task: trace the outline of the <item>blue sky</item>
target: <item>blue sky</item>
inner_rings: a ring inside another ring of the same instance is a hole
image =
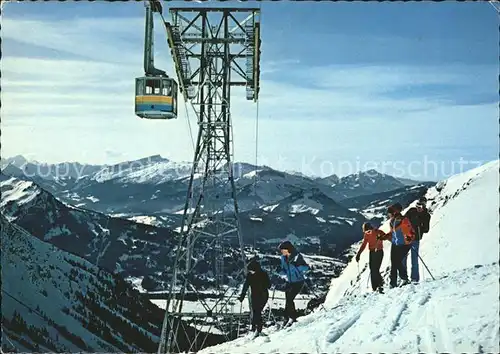
[[[478,163],[498,158],[498,16],[489,4],[473,2],[374,3],[356,2],[262,2],[262,70],[259,115],[258,163],[284,170],[294,170],[313,175],[344,174],[374,167],[384,172],[420,179],[439,179],[460,171],[455,163],[462,161],[462,169],[475,167]],[[133,113],[134,78],[142,75],[144,5],[134,2],[22,2],[9,4],[3,9],[2,29],[2,156],[24,155],[33,159],[49,162],[74,161],[93,163],[112,163],[158,154],[177,161],[191,161],[193,150],[183,103],[179,119],[163,122],[140,120]],[[244,92],[235,91],[232,100],[236,160],[255,163],[256,105],[245,100]],[[156,66],[173,73],[170,54],[162,27],[156,17]],[[189,122],[196,132],[196,121],[191,111]],[[175,6],[201,6],[191,3],[173,2]],[[230,4],[234,6],[252,6],[251,2]]]

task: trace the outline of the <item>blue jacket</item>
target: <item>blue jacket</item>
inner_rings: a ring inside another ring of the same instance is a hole
[[[281,256],[281,266],[282,270],[279,275],[285,275],[288,282],[293,283],[300,282],[305,280],[304,272],[308,271],[309,267],[301,254],[297,252],[298,253],[292,253],[289,257]]]
[[[403,245],[404,243],[404,236],[401,230],[402,229],[396,229],[399,225],[401,222],[401,220],[395,219],[390,221],[390,225],[392,234],[392,241],[391,239],[392,244],[397,245]]]

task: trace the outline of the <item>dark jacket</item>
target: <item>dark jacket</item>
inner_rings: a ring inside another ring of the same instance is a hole
[[[264,298],[267,300],[268,294],[268,290],[271,286],[270,277],[269,279],[268,273],[263,270],[258,262],[254,262],[256,263],[251,263],[248,267],[249,272],[247,274],[246,279],[240,296],[240,300],[244,298],[250,286],[251,292],[252,302],[257,301]],[[256,271],[253,274],[249,271]]]
[[[430,225],[430,219],[431,217],[427,209],[425,208],[420,213],[414,206],[407,211],[405,215],[410,221],[415,231],[416,235],[416,240],[422,239],[423,235],[429,231]]]

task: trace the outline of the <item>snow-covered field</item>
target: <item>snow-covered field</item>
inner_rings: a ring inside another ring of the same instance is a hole
[[[274,332],[268,328],[268,336],[251,340],[242,338],[203,350],[204,353],[293,352],[321,353],[326,352],[468,352],[500,352],[499,339],[499,266],[498,262],[499,246],[498,242],[499,208],[498,192],[499,182],[499,161],[494,161],[478,168],[453,177],[429,190],[427,196],[432,214],[430,232],[424,236],[420,248],[420,254],[436,280],[432,279],[421,265],[421,284],[388,290],[384,295],[371,292],[367,287],[369,272],[367,265],[368,257],[367,251],[362,255],[359,266],[353,260],[339,278],[333,279],[325,304],[326,310],[321,309],[310,315],[299,318],[299,322],[290,329]],[[386,241],[382,269],[387,280],[390,244]]]

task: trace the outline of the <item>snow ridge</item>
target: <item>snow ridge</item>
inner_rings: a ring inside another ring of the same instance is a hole
[[[269,332],[269,336],[246,342],[240,339],[203,350],[202,353],[217,352],[245,353],[254,352],[417,352],[500,352],[499,339],[499,283],[498,243],[499,207],[498,193],[499,179],[499,161],[497,160],[443,181],[427,192],[432,217],[430,232],[424,236],[420,246],[420,253],[435,279],[431,278],[424,267],[420,266],[421,282],[417,285],[412,284],[399,288],[387,289],[384,295],[370,291],[369,285],[368,252],[363,253],[358,265],[353,259],[339,277],[332,280],[330,290],[325,301],[326,312],[320,308],[312,314],[299,318],[298,323],[289,329],[276,332]],[[381,269],[387,285],[390,259],[390,243],[384,242],[385,254]],[[388,230],[385,222],[381,228]]]

